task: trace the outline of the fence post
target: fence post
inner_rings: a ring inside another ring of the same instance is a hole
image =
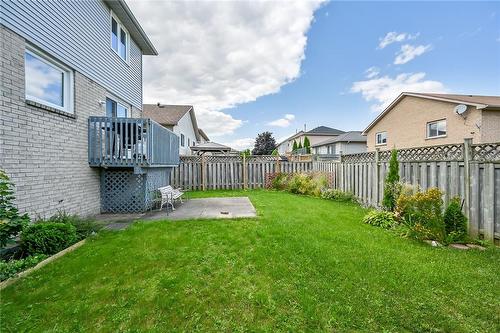
[[[202,155],[201,158],[201,179],[202,191],[205,191],[206,189],[205,178],[206,180],[206,160],[205,155]]]
[[[380,165],[379,161],[380,157],[379,155],[380,151],[380,148],[376,148],[375,153],[375,164],[374,168],[375,172],[374,179],[375,189],[374,194],[375,192],[375,198],[374,202],[376,206],[379,206],[380,201],[379,198],[379,183]]]
[[[247,190],[247,170],[246,157],[244,153],[242,156],[242,160],[243,178],[243,189]]]
[[[469,222],[469,234],[473,237],[477,237],[478,226],[472,226],[470,216],[471,218],[470,210],[471,200],[470,196],[471,184],[470,173],[471,151],[471,147],[472,139],[467,137],[464,141],[463,149],[464,169],[464,206],[465,213]]]

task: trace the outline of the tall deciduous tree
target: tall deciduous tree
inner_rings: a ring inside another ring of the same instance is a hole
[[[385,209],[389,211],[394,211],[399,194],[400,190],[399,189],[399,166],[397,158],[397,149],[392,149],[391,156],[389,164],[389,171],[386,178],[384,189],[384,195],[382,204]]]
[[[254,155],[270,155],[276,147],[276,143],[274,138],[273,137],[271,132],[265,131],[267,132],[259,133],[255,141],[255,145],[253,150],[252,153]]]

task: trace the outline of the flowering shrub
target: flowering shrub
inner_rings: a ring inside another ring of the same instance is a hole
[[[442,196],[442,192],[436,188],[431,188],[426,191],[409,194],[404,193],[399,196],[396,206],[396,214],[409,229],[407,236],[418,239],[429,239],[442,241],[445,235],[445,231],[442,210],[443,205]]]

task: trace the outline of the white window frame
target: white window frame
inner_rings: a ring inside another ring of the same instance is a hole
[[[121,59],[126,63],[129,64],[130,54],[130,35],[128,31],[118,18],[116,16],[113,12],[114,11],[110,10],[109,31],[110,35],[110,47],[113,51]],[[121,54],[120,53],[121,46],[120,39],[120,31],[123,30],[126,34],[126,51],[125,55],[126,59],[122,58]],[[117,25],[117,30],[118,36],[117,34],[118,41],[117,48],[119,49],[115,50],[113,47],[113,41],[112,22],[113,18],[116,21]]]
[[[426,138],[429,139],[442,138],[447,136],[447,122],[446,118],[442,119],[441,119],[433,121],[427,122],[426,127]],[[430,125],[441,123],[439,122],[444,122],[445,126],[445,131],[446,133],[441,135],[437,135],[431,136],[430,133]]]
[[[25,98],[28,100],[33,101],[51,108],[71,114],[74,114],[74,77],[72,69],[66,66],[52,57],[37,49],[29,45],[26,45],[25,52],[38,59],[48,65],[62,72],[63,74],[63,106],[57,105],[37,97],[29,95],[27,92],[27,72],[25,69]],[[26,62],[24,65],[26,70]]]
[[[109,99],[117,104],[117,109],[119,105],[120,106],[127,110],[127,116],[125,117],[119,117],[122,118],[131,118],[131,108],[125,104],[124,104],[120,102],[114,97],[110,96],[106,96],[106,99]],[[105,105],[106,110],[105,111],[107,115],[107,105]],[[118,118],[117,116],[116,118]]]
[[[377,132],[375,135],[375,144],[376,146],[387,145],[387,131],[380,131],[382,132]],[[381,134],[385,134],[385,142],[383,142],[379,143],[378,141],[379,135],[383,135]]]
[[[179,142],[180,140],[180,145],[181,147],[185,147],[185,135],[181,133],[180,135],[180,139]]]

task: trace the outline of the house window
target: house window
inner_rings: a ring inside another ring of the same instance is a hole
[[[184,134],[181,134],[180,139],[181,137],[180,143],[183,148],[185,145],[185,138]]]
[[[387,132],[378,132],[380,133],[376,133],[376,145],[383,145],[387,143]]]
[[[111,47],[124,61],[128,61],[129,39],[128,32],[116,17],[111,13]]]
[[[447,132],[446,127],[446,120],[437,120],[439,121],[435,121],[427,123],[427,138],[434,138],[446,136]]]
[[[190,147],[191,146],[191,142],[189,137],[187,141],[187,146]]]
[[[64,112],[73,113],[73,72],[69,69],[50,57],[37,50],[27,47],[25,54],[25,95],[26,99],[51,107]]]
[[[129,113],[127,107],[109,98],[106,98],[106,115],[107,117],[118,118],[127,118]]]

